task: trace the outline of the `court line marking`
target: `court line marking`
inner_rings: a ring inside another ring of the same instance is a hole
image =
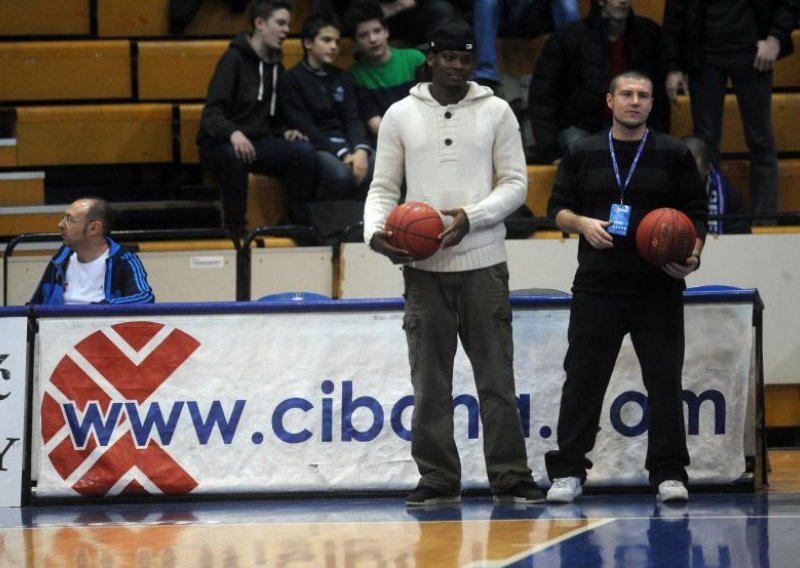
[[[599,519],[597,522],[564,534],[560,536],[537,545],[513,556],[501,560],[487,561],[476,561],[466,565],[465,568],[500,568],[512,564],[548,548],[586,532],[596,529],[616,521],[620,519],[614,518]]]

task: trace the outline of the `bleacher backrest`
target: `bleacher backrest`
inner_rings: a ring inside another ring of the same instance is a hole
[[[218,40],[138,41],[139,96],[141,100],[202,100],[206,97],[208,85],[220,56],[227,49],[230,39]],[[286,68],[290,68],[299,63],[304,56],[300,39],[292,38],[285,41],[283,62]],[[346,69],[353,63],[351,44],[349,40],[343,40],[336,64]]]
[[[90,33],[90,0],[1,0],[0,5],[0,36],[61,35],[85,35]]]
[[[776,145],[779,152],[800,152],[800,131],[797,127],[800,122],[800,93],[774,93],[772,97],[772,119]],[[723,122],[721,152],[726,153],[741,153],[747,151],[737,102],[734,95],[728,94],[725,99]],[[672,110],[672,122],[671,133],[675,136],[682,137],[692,133],[692,123],[690,103],[688,96],[680,96],[680,108]]]
[[[132,98],[131,79],[130,41],[125,40],[62,40],[48,41],[0,42],[0,101],[30,101],[104,99],[128,99]]]
[[[138,66],[139,96],[141,100],[170,100],[205,99],[208,85],[218,60],[229,44],[229,40],[177,40],[175,41],[138,41]]]
[[[102,37],[166,37],[170,36],[169,7],[169,0],[137,0],[133,3],[129,0],[96,0],[98,12],[98,34]],[[230,10],[230,4],[222,0],[206,0],[201,3],[197,12],[191,21],[182,32],[185,37],[230,36],[250,28],[246,13],[236,13]],[[309,13],[310,0],[295,0],[290,33],[299,34],[303,20]],[[87,4],[88,0],[81,0]]]
[[[172,162],[173,158],[172,151],[172,104],[109,104],[105,105],[72,105],[17,107],[17,131],[18,166],[47,166],[64,165]]]

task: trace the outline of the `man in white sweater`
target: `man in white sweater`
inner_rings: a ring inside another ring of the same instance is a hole
[[[449,20],[432,31],[425,63],[433,81],[416,84],[409,96],[389,107],[379,130],[375,170],[364,212],[364,238],[371,248],[404,267],[406,331],[415,401],[412,423],[411,451],[421,475],[418,488],[405,499],[408,506],[460,502],[461,467],[453,432],[452,380],[454,359],[459,336],[472,365],[479,397],[487,472],[495,502],[534,503],[544,500],[531,475],[515,394],[512,333],[503,219],[524,202],[527,189],[527,172],[517,120],[506,102],[492,95],[492,91],[469,80],[475,68],[475,40],[471,28],[461,20]],[[413,262],[408,252],[390,245],[384,226],[389,213],[400,202],[402,181],[406,180],[406,201],[424,201],[451,219],[441,236],[442,248],[428,259]]]

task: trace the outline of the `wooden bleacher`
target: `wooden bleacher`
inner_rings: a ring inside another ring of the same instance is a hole
[[[160,164],[172,168],[199,168],[195,138],[208,82],[218,59],[234,33],[248,26],[244,14],[233,14],[223,0],[207,0],[181,37],[169,35],[168,0],[65,0],[56,4],[39,0],[7,0],[0,5],[0,101],[12,102],[16,118],[12,139],[0,139],[0,168],[44,168],[79,165]],[[800,210],[799,185],[800,167],[794,154],[800,151],[800,130],[794,127],[800,117],[800,55],[795,54],[776,65],[773,119],[781,161],[781,210]],[[516,77],[531,73],[547,37],[533,39],[507,38],[498,39],[498,69]],[[555,169],[551,166],[530,166],[529,171],[528,204],[537,215],[542,217]],[[731,95],[726,102],[723,152],[737,154],[746,151],[735,100]],[[284,43],[284,63],[288,68],[300,61],[303,49],[296,35],[308,10],[308,1],[297,2],[292,28],[295,35]],[[253,185],[261,199],[275,200],[259,218],[274,219],[284,199],[275,180],[254,178]],[[749,185],[746,161],[725,162],[725,171],[747,196]],[[661,22],[664,0],[637,0],[635,12]],[[681,110],[674,112],[673,135],[684,135],[692,131],[688,99]],[[352,61],[352,45],[345,39],[337,65],[348,67]],[[588,9],[588,0],[580,0],[583,13]],[[792,35],[800,47],[800,29]]]
[[[18,166],[42,166],[172,162],[172,104],[130,103],[122,104],[33,106],[17,108],[16,132],[18,145],[17,162]]]
[[[169,27],[168,0],[137,0],[133,2],[126,0],[96,0],[98,7],[98,37],[170,37]],[[245,13],[236,14],[231,11],[229,5],[221,0],[206,0],[201,5],[193,20],[182,33],[186,37],[219,36],[231,36],[248,27],[248,21]],[[302,22],[308,14],[308,2],[295,2],[291,28],[293,34],[299,33]]]
[[[779,152],[800,152],[800,132],[796,125],[800,124],[800,92],[795,93],[774,93],[772,99],[772,119],[776,145]],[[725,107],[723,119],[723,134],[721,146],[722,153],[740,153],[747,152],[742,125],[737,102],[734,94],[727,94],[725,98]],[[685,95],[680,97],[680,108],[672,110],[672,134],[681,138],[692,133],[692,122],[689,98]]]
[[[13,168],[17,166],[17,143],[15,138],[0,138],[0,168]]]
[[[137,41],[139,100],[205,100],[207,87],[219,58],[228,46],[229,40],[218,40]],[[283,64],[289,68],[299,63],[303,56],[301,41],[296,38],[290,38],[283,43]],[[336,64],[345,69],[353,63],[353,49],[350,41],[346,39],[342,41]]]
[[[86,35],[90,33],[90,0],[3,0],[0,4],[0,37],[31,36],[35,35],[44,36]]]
[[[117,99],[130,100],[132,96],[131,63],[131,46],[128,40],[61,40],[57,41],[36,41],[0,42],[0,100],[5,101],[91,100],[96,99]]]

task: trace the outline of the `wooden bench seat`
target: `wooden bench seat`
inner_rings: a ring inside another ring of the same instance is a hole
[[[17,140],[17,162],[19,166],[42,166],[94,164],[137,163],[153,163],[172,162],[172,104],[120,104],[116,105],[71,105],[18,107],[16,128]]]
[[[137,0],[133,3],[129,0],[97,0],[98,32],[101,37],[169,37],[169,0]],[[222,0],[205,0],[200,6],[193,19],[182,33],[187,37],[212,36],[232,36],[240,31],[250,29],[246,13],[233,13],[227,3]],[[300,32],[303,20],[309,13],[311,3],[307,0],[296,0],[294,4],[291,33],[296,35]]]
[[[64,40],[52,41],[0,42],[0,101],[30,101],[104,99],[130,99],[132,94],[130,41],[125,40]]]
[[[44,205],[44,182],[45,176],[44,172],[0,172],[0,207],[28,205]]]
[[[772,98],[772,121],[778,152],[800,152],[800,130],[797,126],[800,122],[800,93],[775,93]],[[721,152],[726,153],[742,153],[747,151],[737,102],[734,95],[728,94],[725,99]],[[689,96],[680,96],[680,109],[673,109],[671,134],[680,137],[692,134],[692,122]]]
[[[206,98],[208,85],[219,58],[229,45],[229,40],[217,40],[138,41],[138,68],[139,96],[141,100],[202,100]],[[292,38],[285,41],[283,62],[286,68],[290,68],[300,62],[304,56],[300,39]],[[339,56],[336,61],[337,65],[346,69],[353,63],[351,41],[343,40],[341,46]]]
[[[528,175],[528,191],[526,200],[526,204],[536,217],[546,217],[547,213],[547,202],[550,196],[557,168],[553,165],[529,165],[527,169]]]
[[[0,36],[59,35],[85,35],[90,33],[90,0],[1,0],[0,5]]]
[[[205,99],[208,85],[218,60],[229,44],[228,40],[182,40],[178,41],[138,41],[138,66],[139,96],[141,100]]]
[[[800,159],[781,159],[778,164],[779,168],[779,213],[800,212]],[[725,175],[743,194],[748,203],[750,198],[749,162],[745,160],[723,161],[721,168]]]
[[[196,137],[199,131],[200,118],[202,113],[203,104],[180,104],[178,108],[179,122],[179,159],[182,164],[195,164],[199,163],[199,157],[196,142]]]
[[[0,167],[13,167],[17,166],[17,140],[14,138],[0,138]]]
[[[37,206],[18,206],[0,207],[0,237],[12,237],[24,233],[47,232],[53,232],[58,230],[58,224],[64,214],[64,205],[50,206],[41,205]]]

